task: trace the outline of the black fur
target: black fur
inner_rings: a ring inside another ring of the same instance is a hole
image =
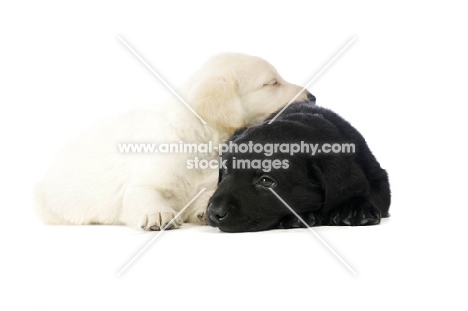
[[[270,125],[266,122],[258,126],[239,130],[231,137],[231,141],[237,144],[248,143],[299,143],[303,141],[307,143],[355,143],[355,153],[351,154],[299,154],[292,155],[281,153],[276,153],[269,157],[263,154],[253,153],[226,153],[221,158],[227,160],[227,169],[220,169],[219,184],[217,189],[208,204],[208,224],[229,232],[258,231],[279,228],[289,228],[304,227],[304,225],[268,188],[270,181],[266,179],[260,184],[263,177],[273,180],[275,184],[271,187],[309,226],[326,225],[370,225],[379,224],[381,217],[389,217],[390,191],[387,173],[382,169],[370,150],[361,134],[346,121],[330,110],[315,106],[310,101],[291,105]],[[273,169],[267,173],[260,169],[233,169],[233,159],[288,160],[289,169]]]

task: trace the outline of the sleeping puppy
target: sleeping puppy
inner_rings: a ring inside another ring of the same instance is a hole
[[[326,225],[379,225],[381,217],[389,217],[390,191],[387,173],[382,169],[370,150],[361,134],[346,121],[330,110],[315,106],[310,101],[289,106],[273,123],[268,124],[269,119],[263,124],[237,131],[230,140],[228,146],[231,150],[222,155],[220,163],[219,186],[208,203],[208,224],[227,232],[259,231],[268,229],[305,227],[301,221],[276,197],[272,190],[288,204],[309,226]],[[299,153],[298,146],[302,148]]]
[[[207,202],[217,186],[218,170],[189,169],[186,164],[188,159],[193,158],[194,154],[119,154],[118,143],[177,143],[182,142],[194,144],[223,142],[231,136],[236,129],[258,124],[301,92],[297,101],[315,97],[300,87],[289,83],[283,79],[272,65],[260,58],[243,54],[225,53],[215,56],[206,62],[178,92],[206,122],[206,126],[186,107],[176,99],[167,100],[162,106],[138,110],[116,117],[89,130],[61,151],[44,179],[35,189],[38,214],[46,224],[72,225],[101,224],[122,224],[147,230],[160,230],[173,219],[176,214],[196,196],[202,188],[206,188],[202,195],[172,223],[172,227],[179,227],[183,221],[204,223]],[[205,160],[218,159],[218,152],[214,151],[199,156]]]

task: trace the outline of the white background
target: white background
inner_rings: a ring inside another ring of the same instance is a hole
[[[466,123],[468,55],[466,9],[456,2],[392,1],[387,6],[373,2],[329,2],[322,4],[287,0],[259,2],[164,1],[159,4],[136,1],[81,1],[71,5],[64,2],[35,2],[5,1],[0,4],[0,127],[1,161],[0,310],[62,310],[162,309],[209,310],[327,309],[391,310],[429,307],[456,310],[466,309],[467,250],[466,155]],[[353,36],[356,41],[309,88],[320,105],[334,109],[362,132],[380,163],[389,173],[393,194],[390,218],[379,226],[356,228],[319,228],[315,230],[358,272],[355,277],[307,230],[273,231],[265,233],[223,234],[212,228],[188,226],[164,233],[120,278],[116,273],[157,233],[144,233],[124,227],[45,227],[33,214],[31,193],[33,184],[41,179],[57,151],[76,135],[102,118],[142,106],[161,103],[170,93],[118,40],[119,35],[128,41],[169,84],[176,87],[210,55],[223,51],[243,52],[260,56],[272,63],[287,80],[304,86]]]

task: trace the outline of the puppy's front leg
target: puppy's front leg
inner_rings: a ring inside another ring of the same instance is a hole
[[[280,221],[278,227],[280,229],[303,228],[305,228],[306,227],[302,221],[294,215],[290,215],[285,217]],[[321,226],[323,221],[323,218],[317,213],[307,213],[299,215],[304,222],[310,227],[315,226]]]
[[[121,222],[129,226],[141,228],[145,230],[160,230],[166,226],[175,216],[177,213],[170,205],[170,196],[163,191],[159,191],[149,186],[130,186],[127,190],[124,197],[120,219]],[[170,224],[169,228],[177,228],[184,222],[180,217],[179,217]]]
[[[197,199],[193,204],[193,206],[190,210],[194,212],[190,212],[188,221],[191,223],[206,224],[207,224],[207,218],[206,213],[208,202],[212,195],[214,194],[215,190],[213,190],[209,189],[209,190],[204,191]]]

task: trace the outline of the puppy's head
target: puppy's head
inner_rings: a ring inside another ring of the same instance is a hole
[[[271,189],[280,197],[298,214],[319,213],[325,217],[328,213],[360,191],[368,191],[368,185],[362,170],[357,166],[349,155],[330,155],[312,156],[308,154],[300,154],[290,155],[286,153],[275,153],[269,156],[262,153],[249,153],[231,152],[223,155],[223,163],[227,165],[221,169],[218,188],[208,203],[208,223],[227,232],[259,231],[278,228],[285,217],[289,217],[293,214],[286,205],[273,193]],[[252,143],[272,144],[295,143],[302,141],[307,141],[311,143],[321,143],[324,139],[337,141],[338,134],[333,131],[327,133],[327,128],[319,127],[314,128],[303,126],[299,122],[275,121],[274,126],[264,125],[253,127],[236,136],[233,142],[239,145]],[[317,118],[316,123],[326,123],[323,119]],[[248,161],[250,167],[245,166]]]
[[[311,100],[315,101],[315,97],[307,91],[302,91],[302,88],[285,81],[271,64],[258,57],[235,53],[224,53],[215,56],[208,60],[201,69],[197,71],[191,79],[189,84],[189,102],[197,113],[211,125],[221,130],[231,133],[236,129],[261,123],[269,115],[285,105],[297,95],[296,101]]]
[[[283,157],[283,160],[278,158],[274,160],[263,157],[249,157],[244,154],[230,154],[222,159],[227,161],[227,169],[223,169],[220,173],[220,182],[215,193],[209,201],[207,213],[209,225],[219,227],[222,231],[231,232],[258,231],[277,228],[282,219],[291,214],[287,207],[269,190],[272,189],[280,196],[285,199],[290,206],[294,206],[294,210],[299,213],[321,209],[323,201],[323,190],[318,180],[309,175],[307,169],[307,162],[297,158]],[[239,166],[242,160],[258,160],[263,167],[284,166],[284,158],[289,160],[289,169],[276,169],[266,172],[260,168],[234,168],[234,165]]]

